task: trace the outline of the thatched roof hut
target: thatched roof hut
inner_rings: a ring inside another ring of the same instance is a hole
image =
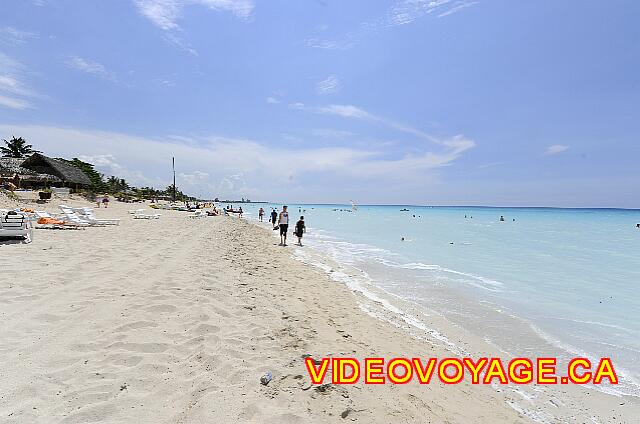
[[[61,182],[61,179],[54,175],[46,173],[40,173],[22,166],[23,162],[25,162],[25,158],[18,158],[0,157],[0,178],[8,179],[12,179],[17,175],[22,182],[30,182],[38,184],[43,184]]]
[[[50,158],[38,153],[35,153],[22,163],[22,167],[41,174],[48,174],[53,175],[60,179],[63,183],[78,186],[91,186],[91,181],[89,178],[83,171],[69,163],[61,159]]]

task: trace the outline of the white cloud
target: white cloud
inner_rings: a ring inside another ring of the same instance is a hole
[[[343,50],[351,48],[359,41],[369,35],[375,33],[395,27],[412,23],[428,15],[437,14],[438,19],[460,11],[477,3],[478,2],[463,0],[401,0],[395,2],[386,13],[373,20],[362,22],[356,30],[349,32],[345,35],[336,39],[330,39],[315,37],[305,40],[305,46],[314,48]]]
[[[248,197],[254,199],[290,198],[293,192],[310,200],[340,198],[349,195],[344,187],[327,186],[326,181],[332,178],[342,182],[376,184],[375,192],[384,191],[390,182],[424,185],[432,176],[431,172],[454,162],[472,141],[460,136],[444,141],[439,151],[425,150],[403,155],[365,148],[335,147],[294,147],[243,139],[213,136],[197,139],[174,137],[153,138],[133,136],[119,133],[54,127],[5,125],[0,124],[0,133],[21,135],[45,154],[70,158],[75,157],[94,163],[101,172],[123,178],[135,185],[165,187],[171,183],[171,158],[175,156],[179,188],[186,192],[206,196],[231,197]]]
[[[184,7],[195,5],[203,6],[213,10],[230,12],[242,19],[248,19],[251,15],[254,8],[254,2],[251,0],[133,0],[139,11],[139,12],[157,26],[164,30],[172,30],[180,28],[177,22],[181,15]]]
[[[352,132],[344,130],[338,130],[327,128],[319,128],[312,131],[312,135],[322,138],[331,139],[342,139],[356,135]]]
[[[291,103],[289,104],[289,108],[295,110],[304,110],[306,107],[304,103],[298,102],[294,102],[296,103]]]
[[[18,45],[26,43],[30,39],[37,38],[36,34],[31,32],[23,31],[17,29],[9,26],[5,26],[0,28],[0,43],[10,45]]]
[[[348,38],[341,40],[328,40],[316,38],[311,38],[304,41],[304,43],[307,47],[316,48],[330,50],[345,50],[351,48],[356,44]]]
[[[0,52],[0,106],[14,109],[23,110],[32,107],[31,102],[26,99],[39,97],[25,82],[27,73],[26,69],[22,64]]]
[[[0,95],[0,106],[2,106],[14,109],[22,110],[30,108],[31,104],[27,101],[16,98]]]
[[[437,17],[444,17],[450,15],[475,4],[476,2],[461,0],[404,0],[396,3],[391,9],[388,15],[383,21],[383,26],[391,26],[404,25],[415,21],[427,15],[438,13]]]
[[[571,147],[567,145],[563,145],[558,144],[554,145],[548,146],[545,152],[546,155],[553,155],[561,153],[569,149]]]
[[[162,86],[167,87],[173,87],[177,84],[176,83],[175,81],[171,79],[160,78],[156,78],[152,81],[155,83]]]
[[[461,10],[474,5],[478,2],[472,1],[474,2],[459,2],[458,4],[443,12],[438,15],[438,18],[442,18],[458,12]]]
[[[378,123],[396,130],[436,144],[448,147],[460,152],[471,148],[476,145],[472,140],[456,137],[446,140],[441,139],[410,126],[382,117],[372,114],[354,105],[334,105],[336,104],[315,108],[303,106],[299,109],[309,111],[316,113],[336,115],[346,118],[365,120]]]
[[[199,56],[198,51],[194,48],[187,42],[178,36],[171,32],[166,32],[163,38],[168,43],[177,48],[194,56]]]
[[[0,74],[0,91],[17,95],[24,96],[28,96],[32,94],[30,90],[26,87],[22,81],[20,81],[19,77],[15,75],[5,74]]]
[[[316,85],[316,90],[318,94],[325,95],[336,93],[340,90],[341,83],[339,79],[336,75],[329,75],[325,80],[319,81]]]
[[[375,118],[367,112],[362,109],[352,105],[329,105],[315,109],[320,113],[331,114],[340,116],[348,118],[369,119]]]
[[[270,96],[266,98],[266,102],[270,104],[280,104],[281,102],[281,100],[280,99],[273,96]]]
[[[71,56],[66,62],[69,67],[76,70],[86,73],[94,75],[107,79],[111,80],[115,80],[114,74],[105,67],[105,66],[98,62],[77,56]]]

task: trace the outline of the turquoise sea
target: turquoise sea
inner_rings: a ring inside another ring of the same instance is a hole
[[[431,311],[436,311],[504,350],[522,356],[537,357],[548,352],[538,352],[541,340],[566,356],[612,357],[622,383],[609,392],[640,396],[640,228],[640,210],[470,207],[358,206],[356,211],[349,205],[308,205],[290,204],[292,224],[303,214],[308,227],[304,240],[308,248],[322,252],[338,263],[362,270],[373,285]],[[512,319],[526,324],[527,334],[516,334]],[[257,205],[250,213],[250,218],[257,218]],[[272,207],[282,207],[274,204],[264,206],[268,214]]]

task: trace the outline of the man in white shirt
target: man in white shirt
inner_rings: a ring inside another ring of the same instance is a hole
[[[286,242],[288,226],[289,222],[288,208],[287,206],[283,206],[282,210],[279,215],[278,225],[279,225],[281,241],[280,245],[286,246]]]

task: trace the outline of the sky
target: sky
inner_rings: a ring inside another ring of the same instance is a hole
[[[78,158],[93,163],[100,172],[124,178],[133,185],[163,188],[171,183],[171,157],[176,157],[177,187],[197,197],[239,198],[279,202],[454,205],[605,207],[640,208],[640,2],[633,0],[598,1],[426,0],[139,0],[88,1],[70,0],[0,0],[0,139],[21,136],[50,157]]]

